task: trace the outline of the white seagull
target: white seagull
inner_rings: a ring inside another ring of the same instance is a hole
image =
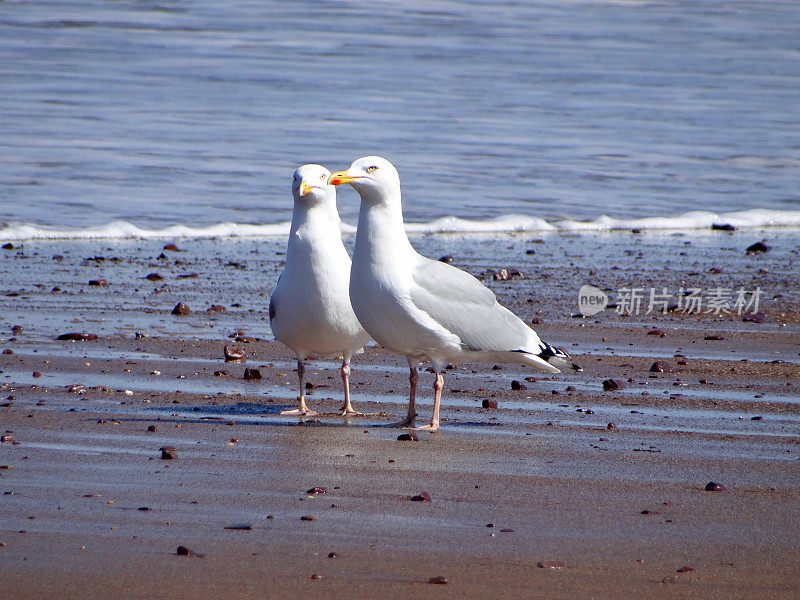
[[[294,206],[286,257],[286,264],[270,300],[269,311],[271,328],[276,339],[296,353],[299,388],[299,409],[284,411],[280,414],[310,416],[318,414],[308,408],[305,401],[305,359],[312,355],[327,358],[342,358],[341,374],[344,390],[343,415],[361,414],[352,408],[349,390],[350,359],[354,354],[361,351],[370,338],[359,323],[351,306],[348,290],[351,262],[341,238],[340,221],[336,206],[335,188],[328,183],[330,172],[320,165],[308,164],[295,170],[292,187]]]
[[[436,372],[433,413],[430,423],[420,429],[434,431],[438,429],[444,369],[448,363],[469,362],[506,362],[521,363],[552,373],[560,372],[557,366],[573,366],[567,353],[542,341],[534,331],[510,311],[498,303],[494,293],[471,275],[450,265],[424,257],[415,251],[408,240],[403,221],[399,175],[394,166],[384,158],[371,156],[355,160],[347,171],[335,172],[328,181],[334,186],[349,182],[361,196],[361,202],[350,283],[350,296],[356,316],[372,338],[383,346],[407,357],[410,370],[410,395],[407,418],[398,425],[412,427],[415,423],[415,398],[418,375],[417,367],[421,360],[429,360]]]

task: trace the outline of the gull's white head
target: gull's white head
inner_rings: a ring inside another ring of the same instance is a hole
[[[357,159],[352,163],[348,170],[334,173],[329,179],[329,183],[334,186],[349,182],[356,190],[363,200],[379,202],[393,196],[399,197],[400,189],[399,175],[395,167],[387,160],[381,157],[370,156]]]
[[[292,190],[295,201],[301,201],[307,205],[311,205],[326,201],[329,198],[335,198],[335,188],[327,182],[330,176],[330,171],[321,165],[313,164],[307,164],[298,168],[294,173],[292,185]]]

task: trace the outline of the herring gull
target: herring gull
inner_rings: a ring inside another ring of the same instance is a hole
[[[341,239],[340,220],[337,210],[335,188],[327,182],[331,172],[319,165],[309,164],[295,170],[292,187],[294,206],[286,256],[286,264],[270,300],[269,311],[270,322],[275,338],[293,351],[296,355],[299,381],[299,408],[280,413],[307,416],[318,414],[307,407],[305,399],[305,359],[313,355],[325,358],[342,358],[341,373],[344,389],[344,404],[341,410],[343,415],[361,414],[352,408],[349,390],[350,358],[360,351],[370,338],[359,323],[351,306],[348,289],[351,261]]]
[[[328,181],[333,185],[350,183],[360,195],[361,201],[350,282],[350,295],[353,309],[363,327],[376,342],[407,357],[410,370],[410,391],[407,418],[398,425],[412,427],[416,424],[415,399],[418,376],[417,367],[422,360],[430,360],[435,372],[433,415],[429,424],[418,429],[434,431],[439,428],[439,416],[444,370],[448,363],[471,362],[497,362],[520,363],[553,373],[566,366],[578,367],[572,364],[567,353],[542,341],[536,332],[510,311],[498,303],[494,293],[471,275],[453,266],[424,257],[415,251],[408,239],[403,221],[399,175],[394,166],[383,158],[372,156],[358,159],[345,171],[334,173]]]

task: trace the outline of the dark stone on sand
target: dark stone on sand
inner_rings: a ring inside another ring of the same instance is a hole
[[[704,337],[704,340],[711,341],[720,341],[724,340],[724,337],[719,335],[709,335]]]
[[[663,331],[663,330],[655,328],[647,332],[647,335],[651,335],[655,336],[664,337],[666,336],[666,332]]]
[[[56,339],[62,341],[86,341],[97,340],[98,338],[97,334],[73,332],[74,333],[67,333],[59,335]]]
[[[604,391],[610,391],[619,389],[623,387],[622,383],[614,379],[607,379],[602,382],[602,384]]]
[[[312,515],[304,515],[300,517],[301,522],[302,521],[315,521],[316,519],[316,517]]]
[[[749,312],[743,314],[742,319],[743,322],[765,323],[767,319],[766,315],[762,312]]]
[[[631,228],[631,233],[634,234],[641,234],[641,229],[637,228],[633,228],[632,230]]]
[[[517,380],[512,380],[511,385],[511,389],[514,390],[525,390],[528,388],[524,384]]]
[[[177,246],[175,244],[171,243],[166,245],[163,248],[163,250],[170,251],[177,251],[179,250]]]
[[[482,408],[489,409],[496,409],[498,408],[498,404],[497,400],[493,399],[483,399],[482,402]]]
[[[339,557],[338,553],[334,552],[330,552],[328,555],[328,558],[335,559],[339,558]]]
[[[439,258],[440,263],[441,262],[448,264],[452,263],[453,259],[453,255],[445,255]]]
[[[243,378],[246,380],[261,380],[262,376],[259,369],[255,368],[246,368],[244,372]]]
[[[565,568],[566,565],[562,562],[558,561],[548,561],[544,562],[537,562],[537,567],[541,569],[545,569],[558,570]]]
[[[3,355],[10,355],[14,354],[13,350],[9,349],[4,349],[2,352]]]
[[[23,327],[19,325],[15,325],[11,327],[11,332],[16,335],[21,333],[23,331]]]
[[[238,336],[233,340],[240,343],[254,343],[257,341],[256,338],[251,337],[247,336]]]
[[[655,361],[651,366],[649,370],[650,372],[659,373],[668,373],[673,372],[673,368],[668,362],[664,361]]]
[[[712,481],[711,481],[705,485],[705,491],[712,491],[716,492],[723,491],[728,491],[728,488],[722,484]]]
[[[431,498],[429,494],[426,492],[422,492],[419,494],[411,497],[411,501],[422,502],[431,502]]]
[[[434,576],[436,577],[432,577],[428,580],[428,584],[444,585],[449,583],[445,576]]]
[[[522,276],[521,272],[515,269],[501,268],[493,273],[493,279],[497,281],[513,280]]]
[[[147,428],[147,432],[156,432],[157,429],[155,425],[149,425]]]
[[[327,489],[323,487],[319,486],[310,489],[306,492],[307,494],[314,495],[319,494],[323,494],[327,493]]]
[[[729,231],[735,231],[736,227],[730,224],[725,223],[727,224],[712,224],[711,227],[712,230]]]
[[[199,554],[193,551],[186,546],[180,545],[176,551],[176,555],[183,556],[188,556],[203,557],[203,554]]]
[[[612,430],[617,428],[616,424],[612,422],[609,422],[607,425],[607,430]]]
[[[138,511],[143,511],[143,512],[152,510],[148,507],[144,506],[137,508]]]
[[[695,571],[695,569],[691,567],[687,566],[684,566],[676,570],[679,573],[686,573]]]
[[[35,370],[32,374],[33,377],[35,378],[39,378],[43,375],[40,372],[36,371]]]
[[[173,309],[171,314],[176,315],[187,315],[191,313],[191,309],[184,303],[180,302]]]
[[[233,345],[224,345],[224,352],[225,362],[244,362],[246,359],[246,354],[243,349],[237,346]]]
[[[207,310],[207,312],[226,312],[227,310],[225,306],[221,305],[218,305],[214,304],[216,305],[211,305]]]
[[[543,324],[544,320],[540,317],[533,317],[531,320],[531,324],[536,325]]]
[[[175,448],[170,446],[163,446],[158,450],[162,452],[161,459],[168,460],[177,458],[177,453]]]
[[[91,286],[96,286],[103,287],[108,286],[108,284],[107,280],[103,279],[98,279],[94,280],[91,280],[87,283]]]
[[[2,249],[7,250],[11,250],[15,249],[14,245],[12,243],[8,242],[2,246]]]
[[[756,242],[746,248],[746,254],[749,255],[763,253],[767,252],[772,248],[763,242]]]
[[[0,436],[0,443],[6,443],[13,444],[15,440],[14,441],[13,435],[9,434],[4,435]]]
[[[165,278],[158,273],[154,272],[149,274],[145,276],[145,279],[152,281],[161,281]]]
[[[213,375],[217,377],[222,377],[229,376],[229,372],[224,370],[216,370],[218,371],[214,371]]]
[[[224,529],[228,530],[232,530],[249,531],[253,529],[252,524],[248,523],[237,523],[227,526],[225,526]]]
[[[309,577],[313,580],[318,580],[323,578],[322,574],[314,573]]]
[[[715,267],[711,267],[708,272],[711,274],[721,274],[725,271],[723,269]]]
[[[419,438],[417,434],[412,432],[408,432],[410,433],[403,433],[399,435],[398,434],[397,440],[400,441],[419,441]]]

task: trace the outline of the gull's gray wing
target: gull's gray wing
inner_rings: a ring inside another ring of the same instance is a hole
[[[510,311],[498,303],[495,294],[474,277],[464,271],[441,262],[427,259],[412,269],[411,299],[415,306],[429,315],[443,327],[460,338],[463,345],[472,351],[524,351],[539,354],[541,342],[535,332]]]

